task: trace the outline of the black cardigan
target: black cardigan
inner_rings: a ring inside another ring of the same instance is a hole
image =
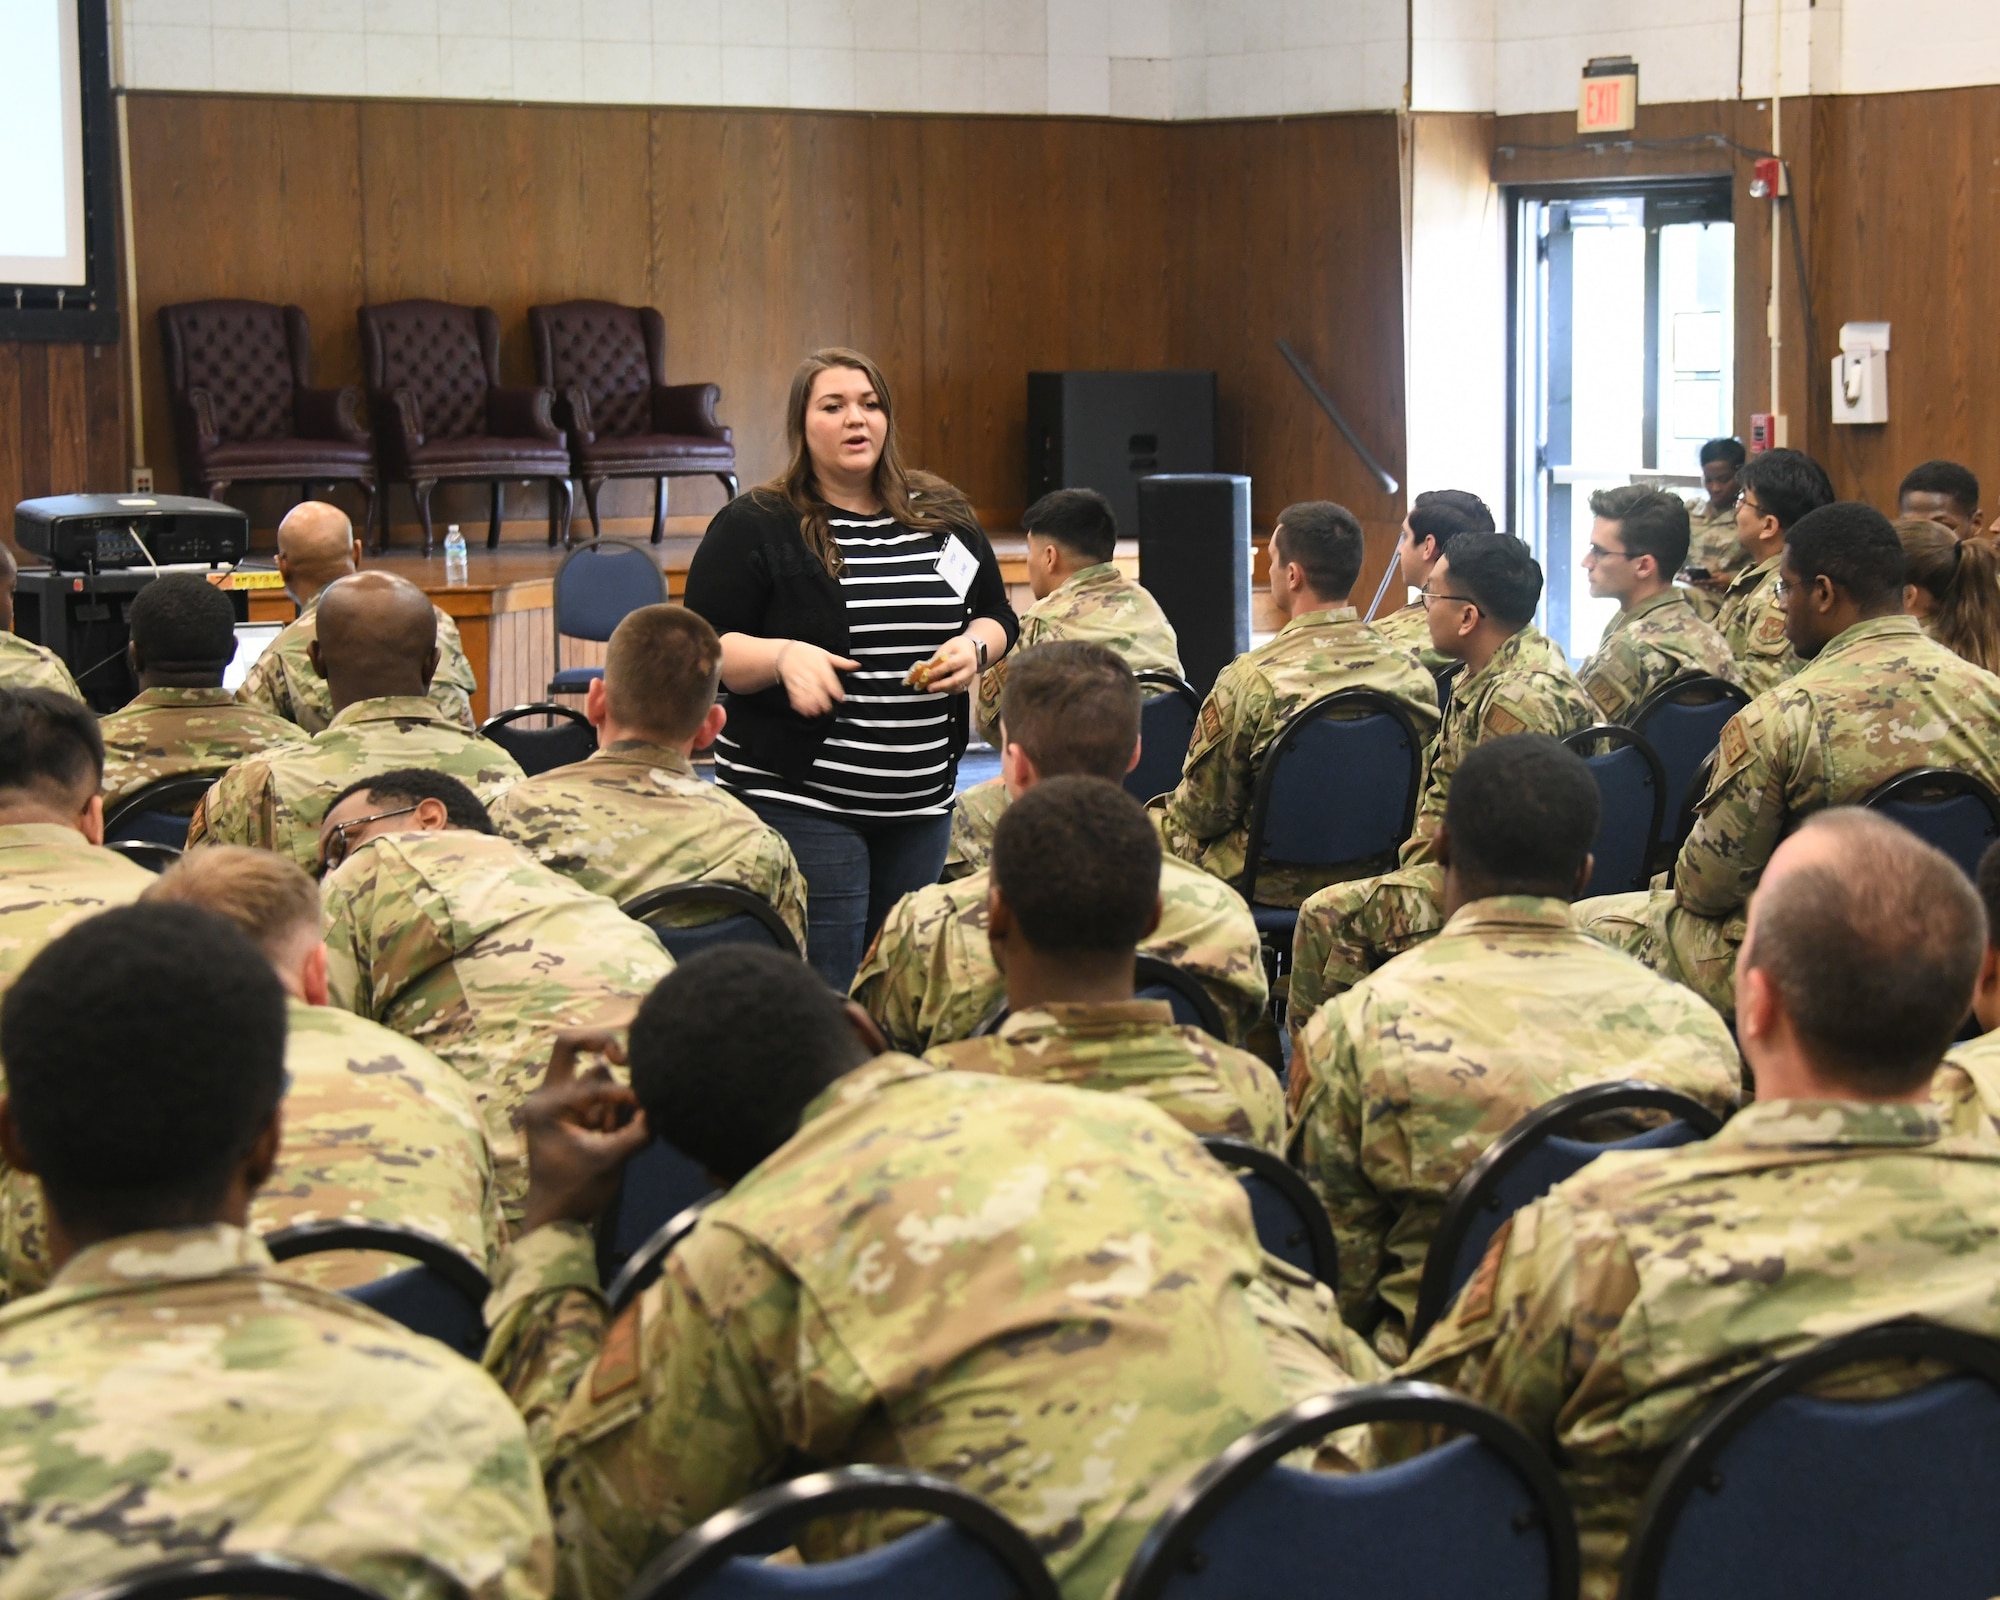
[[[849,644],[845,602],[840,586],[806,545],[797,514],[783,502],[754,490],[737,497],[713,518],[690,564],[683,601],[721,634],[734,632],[764,638],[801,640],[846,658]],[[728,695],[729,736],[746,762],[796,782],[803,780],[833,726],[836,712],[809,719],[795,712],[781,683],[762,691]],[[994,552],[976,519],[955,520],[951,528],[976,558],[979,569],[966,595],[967,621],[986,617],[1002,626],[1010,650],[1020,632]],[[953,763],[962,755],[969,738],[969,695],[952,695],[948,703],[949,752]]]

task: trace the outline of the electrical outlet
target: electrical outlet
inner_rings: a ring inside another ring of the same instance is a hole
[[[130,492],[139,495],[149,495],[155,492],[154,472],[150,467],[139,466],[131,470]]]

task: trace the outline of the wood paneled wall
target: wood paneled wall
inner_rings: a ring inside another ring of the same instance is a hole
[[[844,343],[870,352],[891,377],[908,459],[947,475],[1002,521],[1019,514],[1025,484],[1025,372],[1037,368],[1204,366],[1220,373],[1222,466],[1253,475],[1260,521],[1301,498],[1342,498],[1379,529],[1393,530],[1399,506],[1378,492],[1278,359],[1271,341],[1287,335],[1303,350],[1394,472],[1401,464],[1401,313],[1395,120],[1380,115],[1195,127],[1056,118],[1002,119],[141,95],[131,101],[148,448],[164,485],[176,476],[153,315],[160,303],[227,294],[300,303],[312,319],[321,382],[360,381],[356,305],[419,294],[494,305],[504,329],[503,367],[511,382],[531,378],[524,309],[534,301],[589,296],[659,305],[668,319],[670,379],[718,381],[746,483],[773,474],[784,462],[783,407],[793,365],[812,347]],[[683,481],[676,510],[714,509],[720,486]],[[521,491],[510,515],[539,518],[539,491]],[[453,516],[483,522],[482,503],[469,491]],[[267,526],[285,503],[275,491],[256,519]],[[638,515],[644,490],[633,485],[618,510]]]
[[[0,342],[0,535],[12,542],[12,507],[23,499],[102,488],[121,490],[125,487],[124,359],[121,345]]]

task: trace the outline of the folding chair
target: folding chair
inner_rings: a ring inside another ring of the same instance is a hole
[[[282,1262],[313,1254],[344,1250],[376,1251],[408,1257],[419,1265],[343,1292],[346,1296],[420,1334],[431,1337],[475,1361],[482,1355],[487,1337],[482,1312],[491,1284],[481,1268],[444,1242],[414,1229],[384,1223],[331,1220],[298,1225],[263,1235],[263,1242],[275,1261]]]
[[[661,1232],[693,1209],[697,1209],[720,1193],[704,1168],[658,1135],[625,1163],[617,1198],[601,1215],[596,1226],[596,1254],[600,1283],[614,1283],[640,1253],[656,1242]],[[627,1292],[635,1294],[642,1283]]]
[[[107,848],[155,874],[163,873],[184,854],[180,848],[146,839],[121,839],[107,842]]]
[[[1641,735],[1618,725],[1601,724],[1567,735],[1562,742],[1583,758],[1598,786],[1601,818],[1593,849],[1593,872],[1579,898],[1647,889],[1651,881],[1654,855],[1663,829],[1667,784],[1660,759]]]
[[[1227,1026],[1219,1006],[1211,994],[1192,974],[1165,961],[1141,952],[1135,962],[1135,998],[1149,1000],[1163,1000],[1172,1006],[1177,1025],[1198,1027],[1217,1040],[1227,1042]]]
[[[1123,779],[1124,789],[1142,804],[1177,787],[1191,742],[1201,702],[1192,687],[1174,674],[1150,670],[1136,675],[1142,694],[1140,763]]]
[[[549,695],[585,693],[591,680],[603,677],[603,667],[583,666],[564,668],[561,664],[564,637],[604,642],[630,611],[668,600],[666,577],[647,548],[621,540],[599,539],[570,550],[558,568],[552,586],[555,671],[548,688]]]
[[[477,730],[479,736],[497,744],[512,757],[530,777],[587,759],[598,747],[597,731],[579,711],[550,702],[520,704],[487,718]],[[516,725],[538,716],[548,725],[533,728]]]
[[[199,801],[216,782],[219,773],[181,775],[158,780],[136,791],[105,809],[104,837],[107,844],[123,841],[146,841],[180,850],[185,847],[191,815]]]
[[[1651,745],[1663,768],[1668,819],[1678,825],[1674,834],[1661,839],[1655,858],[1655,871],[1670,866],[1693,821],[1692,808],[1699,799],[1706,780],[1701,777],[1702,763],[1715,752],[1723,728],[1750,699],[1744,690],[1714,675],[1693,673],[1675,677],[1645,698],[1628,719],[1628,725]]]
[[[259,1597],[263,1600],[384,1600],[380,1592],[329,1570],[279,1554],[256,1554],[202,1557],[148,1564],[67,1596],[65,1600],[205,1600],[209,1597]]]
[[[733,944],[750,944],[771,947],[794,957],[801,955],[793,934],[769,902],[741,887],[697,882],[648,890],[620,906],[627,915],[648,925],[677,963],[708,949]],[[681,919],[691,910],[719,910],[723,914],[711,920],[691,924]]]
[[[1956,861],[1969,877],[1976,880],[1978,861],[2000,835],[2000,797],[1975,774],[1953,769],[1920,768],[1896,776],[1879,785],[1862,800],[1862,805],[1894,820]]]
[[[671,1252],[693,1229],[705,1209],[719,1195],[719,1191],[695,1202],[667,1221],[628,1258],[611,1281],[605,1295],[614,1318],[635,1298],[658,1279]]]
[[[1325,1207],[1301,1175],[1284,1160],[1258,1145],[1220,1136],[1206,1136],[1201,1142],[1211,1155],[1234,1172],[1250,1200],[1254,1224],[1263,1249],[1331,1287],[1337,1287],[1337,1244]]]

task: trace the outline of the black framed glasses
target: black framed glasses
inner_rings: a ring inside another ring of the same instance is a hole
[[[1477,607],[1477,602],[1468,596],[1456,594],[1434,592],[1426,588],[1420,588],[1418,592],[1420,600],[1426,604],[1435,601],[1452,601]]]
[[[1607,549],[1593,542],[1587,546],[1587,556],[1596,560],[1615,559],[1631,560],[1633,555],[1629,551]]]
[[[322,874],[335,869],[343,862],[351,850],[354,832],[372,823],[412,813],[418,809],[418,804],[413,804],[357,818],[335,825],[321,842],[320,869]]]

